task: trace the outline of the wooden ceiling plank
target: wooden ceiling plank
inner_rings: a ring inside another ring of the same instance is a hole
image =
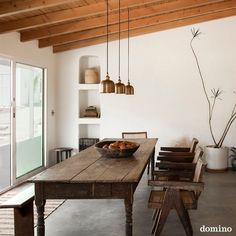
[[[100,1],[100,2],[70,9],[63,10],[47,13],[40,15],[29,17],[24,18],[0,23],[0,33],[24,29],[28,29],[34,27],[56,23],[73,20],[74,19],[79,19],[92,16],[101,14],[105,14],[106,10],[106,1]],[[135,6],[143,5],[152,2],[163,2],[163,0],[145,0],[147,1],[139,0],[122,0],[122,9],[128,6],[132,5],[131,3],[135,4]],[[109,0],[109,8],[113,11],[118,9],[118,0]]]
[[[49,7],[57,6],[63,4],[74,2],[77,0],[23,0],[25,1],[19,0],[10,0],[12,1],[8,1],[0,2],[0,15],[1,17],[10,15],[15,14],[28,12],[33,10],[37,10]]]
[[[95,18],[87,19],[75,22],[71,22],[62,24],[63,25],[50,26],[40,29],[34,29],[21,32],[21,40],[22,42],[34,39],[38,39],[51,36],[68,33],[85,30],[97,27],[105,26],[106,22],[106,16],[100,16]],[[175,10],[188,8],[189,7],[200,6],[205,4],[221,2],[224,0],[174,0],[176,1],[167,2],[161,6],[159,1],[157,5],[146,6],[130,10],[130,19],[132,20],[143,17],[148,14],[147,12],[149,9],[149,15],[158,13],[160,14],[169,12]],[[118,17],[117,13],[109,13],[109,24],[113,24],[118,23]],[[121,12],[121,17],[122,21],[127,21],[127,12]],[[146,5],[148,2],[153,3],[152,1],[144,1]],[[147,7],[147,10],[143,9]]]
[[[9,21],[10,22],[4,22],[0,23],[0,33],[1,33],[27,28],[43,25],[48,25],[54,23],[62,22],[65,20],[71,20],[75,18],[75,16],[80,17],[90,16],[95,14],[94,9],[95,5],[98,13],[102,13],[104,10],[104,3],[99,3],[97,4],[93,4],[75,8],[73,9],[68,9],[49,13],[32,17]]]
[[[171,29],[183,26],[195,24],[203,22],[208,21],[214,20],[226,17],[235,16],[236,14],[236,9],[234,8],[235,9],[231,9],[223,11],[211,13],[204,15],[191,17],[186,19],[177,20],[170,22],[166,22],[162,24],[154,25],[147,27],[137,29],[130,31],[130,36],[132,37],[155,32]],[[106,36],[102,36],[100,37],[94,38],[65,44],[53,46],[53,52],[56,53],[74,49],[85,47],[89,46],[106,42]],[[113,41],[118,39],[118,33],[114,33],[116,34],[109,35],[109,41]],[[127,32],[123,32],[122,31],[121,36],[122,39],[127,38]]]
[[[227,3],[223,2],[192,8],[177,11],[166,14],[158,15],[150,17],[138,19],[130,22],[130,28],[131,30],[149,26],[158,24],[162,24],[169,21],[173,21],[185,19],[191,17],[199,16],[204,15],[215,12],[226,10],[233,8],[236,8],[236,2],[228,1]],[[100,27],[94,29],[67,34],[52,37],[39,40],[39,46],[40,48],[49,46],[62,44],[80,40],[84,40],[100,36],[106,35],[106,27]],[[109,27],[109,33],[112,34],[117,33],[119,29],[118,24],[115,24]],[[121,31],[127,31],[127,22],[121,24]]]

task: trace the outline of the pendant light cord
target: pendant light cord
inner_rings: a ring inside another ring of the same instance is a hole
[[[128,82],[131,82],[129,81],[130,75],[130,71],[129,67],[130,67],[129,63],[130,51],[130,34],[129,30],[130,26],[129,27],[130,21],[129,23],[130,16],[129,7],[128,9]]]
[[[108,74],[108,33],[109,35],[108,30],[108,8],[109,8],[108,4],[108,0],[107,1],[107,14],[106,18],[107,28],[107,36],[106,34],[107,38],[107,76]]]
[[[119,70],[119,81],[120,79],[120,0],[119,1],[119,64],[118,62]]]

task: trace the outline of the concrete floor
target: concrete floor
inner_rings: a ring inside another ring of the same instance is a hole
[[[124,203],[120,200],[68,200],[47,218],[45,223],[47,236],[125,236],[125,220]],[[190,216],[192,223],[194,232],[194,236],[211,235],[236,235],[236,172],[228,171],[229,172],[217,174],[205,173],[204,177],[205,189],[199,200],[198,210],[194,210],[190,211]],[[147,184],[147,176],[145,173],[135,193],[133,212],[133,236],[146,236],[150,235],[153,210],[147,208],[147,204],[151,188]],[[185,233],[177,215],[175,211],[171,211],[161,236],[184,236]],[[204,233],[200,232],[201,225],[210,226],[220,226],[232,227],[233,231],[230,233]]]

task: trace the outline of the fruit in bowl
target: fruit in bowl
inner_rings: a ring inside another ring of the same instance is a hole
[[[134,142],[126,141],[102,141],[96,144],[95,145],[95,146],[98,152],[103,156],[114,158],[119,157],[128,157],[132,156],[134,152],[138,149],[140,145]]]
[[[126,141],[117,141],[113,142],[108,145],[108,143],[106,143],[103,147],[103,148],[116,149],[127,149],[134,148],[138,145],[137,144],[132,142]]]

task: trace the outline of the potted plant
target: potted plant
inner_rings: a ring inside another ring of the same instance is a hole
[[[207,163],[207,169],[210,171],[223,171],[227,170],[228,164],[228,148],[223,146],[226,137],[232,125],[236,118],[236,102],[234,105],[231,113],[227,121],[222,133],[218,139],[216,138],[215,133],[213,129],[212,122],[215,107],[217,100],[221,100],[222,92],[223,92],[220,88],[216,89],[215,88],[211,89],[211,97],[207,90],[204,78],[200,66],[198,57],[194,49],[193,45],[194,39],[201,34],[200,30],[191,29],[192,34],[192,38],[190,42],[190,46],[196,63],[204,94],[207,102],[208,108],[208,118],[209,130],[214,144],[210,145],[205,148],[205,155]]]
[[[234,147],[233,146],[230,150],[231,153],[229,157],[231,158],[231,160],[232,170],[236,171],[236,148]]]

